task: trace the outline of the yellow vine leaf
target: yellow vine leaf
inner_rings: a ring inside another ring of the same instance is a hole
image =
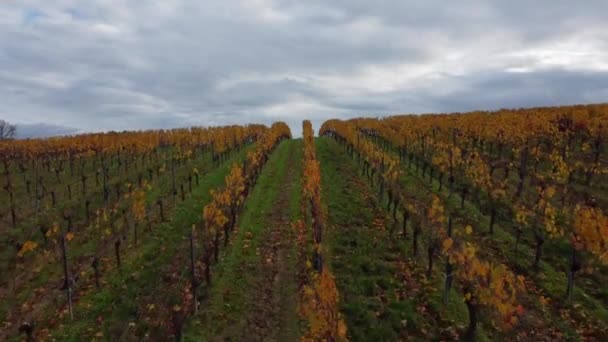
[[[450,238],[448,238],[443,241],[443,250],[445,251],[449,250],[452,246],[453,244],[453,240]]]
[[[34,250],[38,245],[37,243],[29,240],[25,242],[17,253],[19,257],[23,257],[23,256],[26,252]]]
[[[468,236],[469,235],[471,234],[473,230],[471,226],[469,225],[468,224],[465,228],[465,232]]]
[[[72,232],[68,232],[65,236],[65,237],[67,241],[71,241],[74,237],[74,234]]]

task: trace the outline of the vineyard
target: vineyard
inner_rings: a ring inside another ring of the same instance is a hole
[[[0,341],[96,340],[101,341],[286,341],[511,340],[515,341],[608,340],[608,236],[608,104],[476,112],[327,120],[315,135],[311,121],[302,122],[302,138],[295,139],[286,123],[129,132],[86,134],[56,138],[0,141]]]

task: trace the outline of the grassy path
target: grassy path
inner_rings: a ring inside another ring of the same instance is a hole
[[[257,184],[246,201],[244,211],[239,221],[232,244],[223,254],[213,276],[213,283],[206,301],[202,303],[199,316],[193,318],[185,329],[184,339],[195,341],[222,341],[226,340],[239,341],[297,341],[300,335],[299,319],[296,312],[298,295],[296,272],[295,234],[291,229],[291,221],[298,214],[299,206],[302,157],[302,144],[300,140],[289,140],[282,142],[271,156],[260,177]]]
[[[323,201],[327,204],[328,224],[325,243],[329,250],[330,262],[340,294],[340,305],[347,321],[349,337],[353,341],[386,341],[453,337],[453,331],[439,316],[428,309],[428,284],[417,277],[416,264],[404,256],[403,245],[392,232],[392,224],[378,202],[373,190],[361,176],[354,161],[348,157],[337,143],[327,138],[316,139],[317,155],[321,165],[321,170]]]

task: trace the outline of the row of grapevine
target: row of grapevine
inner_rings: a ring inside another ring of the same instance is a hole
[[[92,215],[79,213],[81,218],[86,215],[86,220],[66,219],[65,227],[54,220],[50,227],[43,231],[44,242],[28,239],[17,248],[15,275],[20,281],[12,286],[15,298],[31,291],[29,284],[44,278],[48,284],[38,288],[45,288],[45,297],[57,296],[57,291],[64,290],[69,298],[67,302],[71,309],[72,301],[85,294],[85,291],[93,281],[97,288],[101,288],[103,272],[109,272],[113,268],[121,269],[121,251],[127,240],[131,240],[133,245],[137,245],[142,232],[141,227],[147,227],[146,232],[150,232],[156,224],[170,220],[170,210],[176,207],[178,199],[184,202],[186,195],[193,191],[193,182],[198,185],[200,164],[205,170],[213,166],[203,156],[209,157],[209,152],[196,157],[190,153],[181,159],[172,157],[174,166],[171,172],[167,172],[164,166],[149,183],[146,179],[117,196],[115,201],[106,205],[101,203]],[[262,133],[256,133],[252,135],[239,135],[244,140],[228,143],[219,141],[219,139],[232,139],[229,134],[215,134],[217,141],[211,141],[212,145],[229,146],[222,149],[223,161],[228,154],[257,139]],[[30,321],[35,318],[32,305],[26,304],[35,300],[27,297],[21,306],[15,306],[13,311],[7,313],[5,322]],[[63,264],[63,282],[60,290],[54,287],[57,270],[48,266],[39,271],[31,271],[39,268],[50,256]],[[37,295],[35,301],[41,303],[49,302]],[[92,256],[89,249],[83,247],[94,243]],[[234,126],[236,131],[247,132],[244,128]],[[180,147],[168,145],[164,148],[178,149]],[[91,278],[82,278],[84,273],[91,274]],[[22,232],[22,236],[29,238],[28,232]],[[78,214],[78,208],[74,207],[73,211]],[[163,189],[169,189],[166,194]]]
[[[211,191],[212,198],[210,203],[206,204],[202,211],[202,224],[193,224],[190,239],[190,263],[189,286],[183,286],[182,282],[187,280],[183,277],[178,281],[173,282],[171,286],[175,291],[183,291],[182,302],[173,313],[173,324],[174,332],[177,338],[181,338],[183,323],[190,314],[197,314],[199,302],[198,290],[201,285],[210,286],[213,280],[212,266],[219,261],[220,248],[226,248],[230,240],[230,235],[237,223],[237,217],[250,191],[255,185],[262,170],[273,150],[282,140],[291,138],[291,133],[288,126],[282,122],[276,122],[258,139],[253,150],[249,151],[242,165],[233,164],[228,175],[224,178],[224,186]],[[202,264],[202,275],[197,274],[197,250],[200,245]],[[192,308],[186,311],[181,308]],[[166,291],[171,292],[172,288]]]
[[[85,199],[85,213],[81,217],[82,221],[76,222],[79,207],[64,208],[59,217],[48,216],[43,219],[46,221],[54,222],[50,228],[44,223],[39,229],[42,234],[42,238],[47,242],[48,238],[56,234],[59,218],[66,220],[66,229],[69,234],[79,230],[77,223],[80,223],[81,229],[94,224],[98,226],[100,221],[113,222],[112,217],[107,218],[113,214],[126,220],[125,213],[129,208],[129,203],[132,195],[136,194],[135,198],[139,198],[143,197],[142,191],[150,190],[150,185],[153,179],[146,181],[138,182],[136,186],[131,182],[131,179],[126,178],[122,180],[130,185],[124,194],[117,190],[116,201],[111,204],[107,203],[97,208],[91,207],[91,201]],[[186,189],[191,191],[193,179],[198,183],[198,171],[195,167],[191,170],[178,186],[179,181],[176,177],[176,168],[180,166],[186,170],[189,163],[196,159],[191,158],[181,159],[177,157],[172,160],[171,187],[169,197],[173,197],[174,204],[179,193],[183,201]],[[160,216],[164,221],[163,208],[163,200],[158,198],[155,204],[159,206]],[[18,236],[29,240],[36,231],[31,231],[23,232]],[[160,177],[167,169],[163,165],[158,172],[156,177]],[[93,220],[90,214],[91,210],[95,212],[97,217]],[[119,206],[121,201],[126,202],[126,205]],[[26,243],[18,243],[18,245],[23,245]],[[32,241],[27,244],[32,246]],[[181,190],[178,194],[178,188]]]
[[[146,175],[150,177],[161,167],[145,167],[146,159],[149,163],[152,158],[158,164],[160,155],[164,152],[164,166],[173,168],[175,162],[189,157],[197,151],[211,150],[214,161],[220,159],[228,151],[247,141],[253,141],[262,131],[262,126],[253,125],[242,127],[238,126],[185,130],[136,132],[81,135],[71,137],[0,142],[0,159],[5,169],[0,177],[4,190],[0,196],[7,199],[0,208],[0,218],[6,219],[10,218],[13,227],[23,224],[31,224],[31,221],[21,222],[20,218],[38,217],[45,205],[45,199],[53,207],[62,202],[86,194],[91,190],[103,186],[101,194],[105,203],[113,189],[126,185],[121,182],[112,182],[112,178],[120,179],[123,174],[136,171],[139,184]],[[94,179],[95,185],[90,184]],[[69,175],[67,170],[69,164]]]
[[[291,138],[290,130],[286,124],[279,122],[274,124],[268,132],[261,137],[254,150],[249,152],[242,166],[233,165],[230,174],[226,177],[224,188],[212,192],[213,201],[205,206],[203,212],[204,225],[200,234],[204,244],[204,250],[205,278],[207,283],[211,283],[211,256],[217,263],[220,242],[223,233],[224,246],[228,244],[229,235],[236,225],[236,213],[251,189],[255,185],[263,167],[267,161],[270,154],[281,140]]]
[[[490,235],[502,212],[502,220],[512,226],[519,242],[522,234],[530,232],[533,237],[535,253],[534,266],[539,267],[545,242],[549,240],[557,244],[569,243],[571,252],[562,256],[569,261],[567,296],[572,297],[574,276],[582,267],[581,253],[592,256],[588,263],[608,263],[608,228],[605,210],[608,206],[601,193],[606,190],[608,167],[606,152],[606,140],[608,136],[608,106],[604,105],[546,108],[490,113],[471,113],[464,115],[447,115],[422,117],[398,116],[381,120],[363,119],[352,122],[364,133],[380,137],[397,149],[402,157],[421,161],[423,177],[428,166],[431,179],[435,169],[441,182],[444,175],[449,176],[450,192],[455,182],[460,184],[463,206],[468,193],[473,193],[475,203],[490,214]],[[500,168],[505,171],[500,178],[495,171]]]
[[[324,265],[324,251],[322,240],[325,223],[321,197],[321,181],[319,163],[316,158],[313,130],[310,121],[305,120],[303,124],[303,140],[304,158],[302,186],[303,190],[302,207],[302,214],[305,220],[296,222],[294,226],[299,232],[299,249],[304,256],[307,250],[305,232],[312,231],[312,257],[306,259],[307,266],[303,278],[301,302],[299,310],[300,314],[308,324],[308,330],[301,339],[305,341],[347,341],[347,328],[338,307],[339,293],[332,273],[328,265]]]
[[[352,123],[338,120],[331,120],[324,123],[321,129],[321,134],[335,138],[344,145],[348,153],[359,161],[362,168],[362,174],[367,176],[372,186],[377,178],[378,197],[382,200],[385,190],[388,196],[388,208],[397,224],[397,210],[403,213],[402,230],[403,239],[408,237],[408,223],[412,230],[412,251],[414,256],[418,255],[421,235],[427,237],[426,245],[428,257],[427,278],[433,271],[434,261],[438,255],[444,256],[446,263],[444,290],[444,303],[455,278],[457,286],[464,297],[469,311],[469,326],[465,335],[472,337],[476,330],[479,306],[493,309],[499,323],[506,327],[517,323],[517,317],[523,313],[523,308],[518,303],[518,297],[523,287],[524,277],[517,276],[504,264],[490,262],[477,253],[478,247],[472,242],[460,238],[465,235],[458,229],[453,229],[451,214],[446,215],[444,205],[438,196],[430,196],[424,199],[414,198],[403,192],[400,185],[401,174],[399,159],[384,150],[359,132]],[[470,231],[470,227],[463,227],[462,232]]]

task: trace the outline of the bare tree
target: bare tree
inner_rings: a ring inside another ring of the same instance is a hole
[[[16,133],[16,125],[13,125],[8,122],[4,120],[0,119],[0,140],[6,140],[14,138]]]

